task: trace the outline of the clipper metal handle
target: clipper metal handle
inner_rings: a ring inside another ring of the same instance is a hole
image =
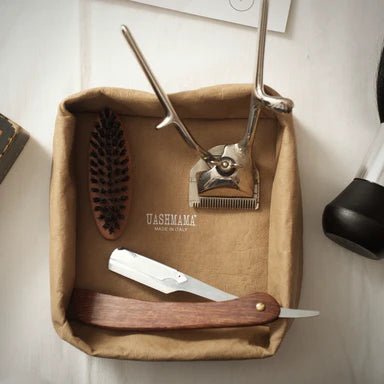
[[[287,98],[272,96],[265,93],[263,79],[264,65],[265,47],[268,19],[268,0],[263,0],[260,2],[259,17],[259,23],[257,45],[257,54],[254,85],[252,94],[247,127],[245,134],[239,145],[244,148],[251,146],[253,142],[261,107],[264,107],[279,112],[290,113],[294,105],[293,101]]]
[[[204,199],[209,199],[206,203],[208,208],[218,202],[220,206],[237,208],[258,209],[258,188],[259,178],[257,169],[253,166],[252,150],[260,114],[262,107],[278,112],[290,113],[293,107],[293,103],[290,99],[268,95],[264,89],[263,77],[266,35],[268,18],[268,0],[260,1],[258,37],[257,42],[257,54],[254,86],[252,92],[247,126],[245,134],[240,142],[219,147],[210,150],[219,151],[221,162],[217,165],[200,173],[197,179],[197,186],[198,196],[192,197],[192,204],[197,207],[205,204]],[[237,202],[230,199],[234,197],[238,197]],[[221,200],[211,201],[217,197]]]
[[[172,124],[176,125],[178,131],[186,143],[198,153],[202,160],[193,167],[190,176],[190,190],[189,205],[195,207],[201,207],[201,197],[208,199],[206,207],[215,208],[233,208],[258,209],[259,182],[258,170],[253,166],[252,148],[259,119],[261,108],[265,107],[274,111],[288,113],[293,109],[293,102],[289,99],[269,95],[264,91],[263,76],[264,58],[268,16],[268,0],[260,0],[260,19],[258,31],[256,71],[254,84],[252,92],[247,126],[243,138],[237,143],[217,146],[207,150],[197,143],[178,115],[168,97],[159,84],[130,32],[126,26],[122,26],[122,32],[143,70],[166,113],[166,117],[156,128],[161,128]]]
[[[168,95],[164,91],[154,75],[132,35],[129,30],[124,24],[120,27],[127,42],[131,48],[153,89],[161,104],[166,112],[166,116],[161,123],[160,123],[155,127],[159,129],[174,124],[177,128],[180,134],[184,140],[189,146],[197,151],[202,159],[208,164],[215,162],[215,159],[211,153],[200,146],[193,137],[178,115],[169,99]]]

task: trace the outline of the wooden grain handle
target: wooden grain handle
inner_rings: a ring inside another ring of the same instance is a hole
[[[82,289],[74,289],[68,313],[68,317],[73,320],[78,320],[84,323],[106,328],[118,330],[143,331],[214,328],[261,325],[274,321],[279,317],[280,307],[274,298],[266,293],[257,293],[237,299],[223,302],[201,302],[197,303],[187,302],[152,302],[114,296]]]

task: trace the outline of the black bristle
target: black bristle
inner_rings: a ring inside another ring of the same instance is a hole
[[[96,132],[92,132],[91,134],[94,140],[99,141],[100,139],[99,134]]]
[[[100,148],[99,144],[94,140],[91,140],[90,143],[93,148],[98,149]]]
[[[94,217],[100,222],[102,227],[111,235],[116,233],[119,229],[123,227],[122,223],[126,220],[126,213],[127,205],[122,203],[129,200],[127,182],[129,181],[128,154],[124,137],[124,133],[119,119],[108,107],[100,112],[99,120],[91,134],[90,143],[90,181],[92,185],[90,189],[92,200],[94,204],[94,210],[99,213]]]
[[[105,156],[105,153],[103,149],[102,148],[98,148],[97,151],[98,155],[101,156]]]

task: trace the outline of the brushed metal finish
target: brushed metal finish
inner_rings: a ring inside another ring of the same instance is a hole
[[[181,291],[188,292],[213,301],[224,301],[236,299],[239,297],[218,289],[166,265],[126,249],[115,249],[110,256],[108,268],[112,271],[126,277],[157,290],[167,294],[172,292]],[[319,311],[302,310],[280,307],[279,318],[290,318],[311,317],[320,315]],[[259,307],[256,306],[255,310],[259,311],[263,311],[262,307],[263,303],[259,303]]]
[[[154,75],[151,69],[130,31],[125,25],[121,25],[121,30],[127,42],[131,48],[153,89],[161,104],[166,112],[166,116],[161,123],[158,124],[156,128],[162,128],[173,124],[177,127],[178,131],[187,144],[198,152],[201,158],[208,163],[216,161],[215,160],[212,155],[198,144],[180,118],[174,108],[167,94],[165,93],[160,84]]]
[[[197,192],[190,187],[189,206],[199,208],[259,209],[259,174],[253,160],[252,148],[262,107],[278,112],[289,113],[293,107],[293,102],[289,99],[278,96],[272,96],[267,94],[264,89],[263,79],[266,33],[267,35],[268,9],[269,4],[268,0],[261,0],[260,5],[260,19],[258,32],[255,79],[251,99],[246,132],[240,142],[223,146],[221,153],[214,152],[221,162],[197,174]],[[191,183],[195,183],[192,176]]]
[[[279,317],[282,318],[302,318],[319,316],[321,312],[314,310],[310,310],[294,309],[281,307]]]
[[[268,17],[269,0],[260,0],[260,17],[257,42],[256,69],[255,79],[251,99],[247,126],[244,136],[238,143],[223,145],[221,152],[212,153],[212,150],[207,150],[200,146],[193,137],[178,115],[167,95],[163,90],[150,68],[128,28],[123,24],[121,30],[127,42],[131,48],[166,113],[166,117],[156,128],[161,128],[172,124],[176,125],[178,131],[187,144],[197,152],[207,167],[196,175],[197,196],[203,198],[204,204],[196,196],[196,191],[190,191],[189,203],[191,207],[246,209],[257,209],[259,205],[259,187],[254,188],[258,182],[258,172],[253,162],[252,149],[262,107],[278,112],[289,113],[293,107],[293,102],[289,99],[278,96],[272,96],[267,94],[264,89],[263,78],[264,67],[265,45]],[[254,201],[243,205],[238,199],[250,199]],[[227,200],[232,198],[237,200]]]
[[[258,210],[259,206],[259,200],[260,182],[259,173],[256,167],[253,168],[253,178],[249,178],[247,174],[242,172],[243,170],[239,169],[234,176],[226,178],[222,175],[207,181],[220,185],[221,181],[225,181],[225,186],[221,183],[220,191],[218,187],[215,191],[217,195],[217,191],[221,192],[221,196],[206,196],[206,192],[200,194],[201,184],[205,180],[204,175],[206,175],[209,168],[203,160],[199,160],[190,171],[189,184],[189,206],[193,208],[228,209]],[[239,195],[239,181],[244,175],[243,185],[246,177],[253,189],[253,194],[249,198],[244,192],[243,196],[233,197],[234,190]],[[221,145],[210,149],[210,152],[215,155],[222,154],[225,146]],[[217,172],[215,168],[211,168],[212,172]]]
[[[292,100],[278,96],[273,96],[269,95],[265,92],[263,80],[264,70],[265,45],[267,32],[268,16],[269,0],[260,1],[258,37],[257,42],[257,52],[255,76],[253,91],[251,97],[251,101],[249,115],[246,132],[243,138],[239,144],[241,147],[246,148],[251,146],[253,142],[261,108],[264,107],[277,112],[290,113],[294,104]]]
[[[157,290],[166,294],[178,291],[184,291],[215,301],[223,301],[235,299],[237,297],[216,288],[166,265],[126,249],[115,249],[112,253],[109,260],[108,269],[114,272]]]

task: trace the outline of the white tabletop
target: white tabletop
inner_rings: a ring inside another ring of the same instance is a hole
[[[303,197],[304,219],[304,272],[300,307],[321,310],[321,318],[295,321],[275,357],[264,360],[218,362],[135,362],[92,358],[64,342],[55,334],[50,320],[48,246],[49,241],[48,200],[53,128],[58,104],[64,97],[90,86],[116,86],[150,90],[148,83],[120,36],[119,25],[122,21],[130,26],[165,89],[172,92],[221,83],[252,82],[256,31],[251,28],[158,9],[124,0],[0,0],[0,111],[27,129],[33,137],[0,187],[0,308],[0,383],[192,383],[312,383],[383,383],[384,317],[384,264],[357,256],[333,243],[322,234],[321,217],[324,206],[351,181],[379,124],[375,102],[375,73],[384,36],[384,0],[293,0],[286,34],[270,33],[267,40],[265,79],[268,84],[295,101],[294,111]]]

